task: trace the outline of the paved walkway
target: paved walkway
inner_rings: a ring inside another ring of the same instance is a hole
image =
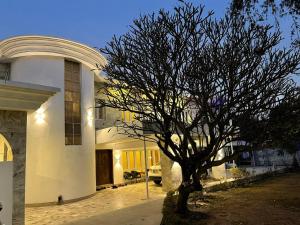
[[[148,201],[146,203],[118,210],[92,217],[80,220],[73,222],[65,224],[67,225],[159,225],[162,219],[161,208],[163,203],[163,199],[156,200]]]
[[[130,185],[116,189],[107,189],[99,191],[96,195],[88,199],[66,205],[42,207],[26,208],[26,225],[60,225],[64,224],[81,225],[116,225],[120,225],[115,221],[123,221],[121,225],[158,225],[161,217],[160,213],[164,196],[166,195],[162,190],[162,188],[151,183],[149,183],[150,187],[150,200],[146,200],[145,183],[140,183],[138,184]]]

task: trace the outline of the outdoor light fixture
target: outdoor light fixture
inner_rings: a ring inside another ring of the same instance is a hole
[[[116,166],[117,168],[121,168],[120,159],[121,157],[121,153],[118,149],[115,153],[114,158],[115,156],[116,162]]]
[[[45,121],[45,113],[43,108],[42,107],[38,109],[35,114],[35,118],[37,123],[39,124],[43,124]]]
[[[121,155],[119,149],[117,152],[116,150],[115,157],[119,162]]]

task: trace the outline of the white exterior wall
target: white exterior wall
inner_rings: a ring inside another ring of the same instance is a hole
[[[113,150],[113,172],[114,184],[123,184],[124,182],[123,174],[122,159],[122,151],[120,150]]]
[[[27,118],[27,151],[26,155],[27,159],[26,170],[26,204],[44,203],[57,201],[59,195],[62,195],[64,200],[70,200],[94,194],[96,185],[95,180],[95,131],[93,119],[94,93],[94,78],[90,69],[81,64],[81,103],[82,125],[82,145],[74,146],[65,146],[64,109],[64,58],[58,57],[34,56],[17,58],[11,65],[11,80],[51,86],[60,88],[61,92],[58,93],[42,105],[39,112],[42,114],[41,121],[37,121],[37,112],[29,112]],[[88,111],[91,110],[92,118],[88,119]]]
[[[217,179],[225,179],[227,178],[226,167],[224,162],[223,164],[222,164],[218,166],[212,167],[212,176]],[[220,149],[222,150],[219,150],[217,154],[216,159],[219,160],[223,159],[225,152],[224,154],[224,149]]]
[[[0,211],[0,223],[7,225],[11,225],[12,223],[12,214],[13,194],[13,162],[0,162],[0,201],[3,207],[2,211]]]

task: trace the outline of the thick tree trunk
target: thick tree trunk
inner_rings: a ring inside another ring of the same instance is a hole
[[[178,189],[179,195],[178,195],[176,211],[178,213],[183,214],[187,212],[187,204],[189,195],[191,192],[191,176],[192,174],[188,168],[182,165],[181,164],[182,176],[182,182]]]
[[[177,201],[176,212],[180,214],[185,214],[188,210],[187,206],[188,200],[190,193],[194,192],[195,191],[202,191],[202,185],[201,185],[199,176],[194,172],[193,173],[189,171],[182,168],[182,177],[183,179],[181,184],[178,189],[179,194],[178,197]],[[191,178],[192,176],[192,180]]]
[[[182,183],[178,189],[179,193],[178,197],[177,202],[176,212],[181,214],[185,214],[186,213],[188,209],[187,208],[187,204],[189,196],[190,192],[191,194],[190,187],[191,186],[184,186],[186,185]]]

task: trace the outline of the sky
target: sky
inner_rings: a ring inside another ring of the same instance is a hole
[[[13,36],[24,35],[45,35],[59,37],[68,39],[86,44],[92,47],[104,47],[107,42],[110,41],[114,34],[120,35],[126,32],[134,19],[141,14],[145,14],[155,12],[162,8],[171,9],[179,2],[176,0],[2,0],[0,5],[1,11],[0,40]],[[225,10],[228,5],[228,0],[189,0],[197,4],[204,4],[208,10],[213,10],[217,16],[223,15]]]
[[[156,12],[163,8],[167,10],[171,10],[179,3],[178,0],[0,0],[1,15],[0,36],[0,40],[19,35],[45,35],[63,38],[79,42],[87,45],[91,47],[103,48],[111,39],[114,34],[118,36],[127,32],[133,20],[142,14],[149,14]],[[205,5],[207,11],[214,11],[216,17],[222,17],[229,5],[230,0],[189,0],[190,2]],[[283,28],[285,33],[290,34],[287,27],[290,25],[289,21],[284,21]],[[300,85],[300,76],[295,79]]]

